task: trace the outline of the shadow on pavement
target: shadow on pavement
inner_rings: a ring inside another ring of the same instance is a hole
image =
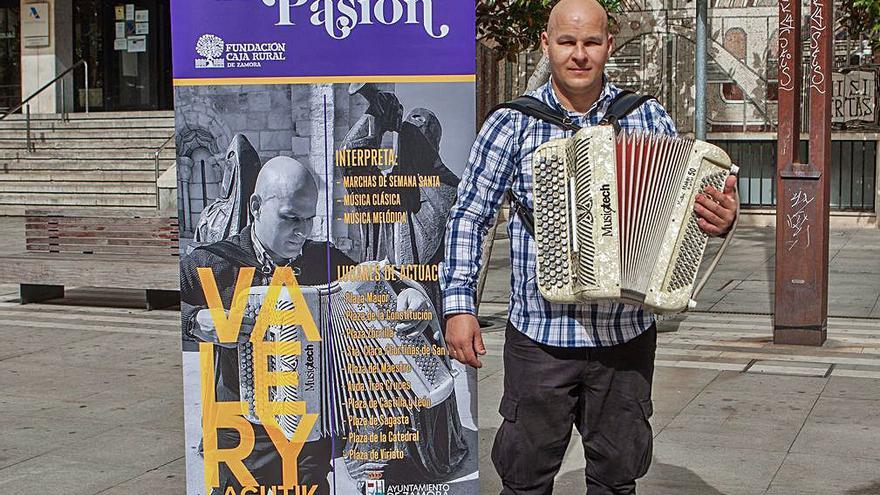
[[[880,479],[867,485],[845,491],[846,495],[874,495],[880,493]]]

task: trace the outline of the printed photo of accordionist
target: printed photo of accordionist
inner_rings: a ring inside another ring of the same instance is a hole
[[[388,146],[391,132],[399,164],[376,173],[439,176],[440,187],[397,189],[407,221],[399,224],[341,225],[326,216],[326,200],[346,193],[340,184],[335,191],[308,158],[258,151],[246,132],[232,134],[226,146],[206,159],[184,147],[177,163],[189,167],[179,198],[183,218],[192,218],[190,239],[181,239],[181,284],[184,351],[196,351],[200,341],[214,344],[214,387],[217,401],[250,401],[253,408],[253,383],[241,354],[253,328],[253,318],[245,317],[237,343],[220,345],[196,268],[211,266],[224,307],[230,308],[240,266],[256,267],[251,292],[265,290],[277,266],[291,266],[323,337],[319,374],[325,382],[330,375],[340,382],[360,379],[346,371],[345,328],[372,328],[377,346],[444,349],[439,313],[439,288],[435,280],[412,281],[400,276],[394,266],[437,264],[442,253],[445,219],[458,179],[439,156],[441,122],[432,111],[418,107],[405,114],[393,93],[372,87],[343,85],[330,89],[336,101],[351,100],[348,129],[338,128],[337,148]],[[386,485],[449,482],[476,472],[476,436],[467,373],[443,353],[428,355],[379,356],[376,362],[408,363],[412,371],[396,376],[412,384],[395,395],[415,405],[363,411],[347,407],[356,397],[334,393],[347,387],[343,384],[314,401],[321,417],[298,457],[299,485],[318,485],[317,493],[361,493],[367,479],[382,479]],[[282,459],[258,418],[246,416],[254,431],[254,449],[243,462],[261,487],[282,484]],[[197,352],[184,352],[187,398],[188,468],[203,473]],[[384,291],[391,296],[380,309],[399,315],[429,314],[429,318],[355,323],[324,316],[343,314],[353,299],[345,294]],[[353,267],[383,264],[382,272],[397,274],[386,282],[338,280],[338,275]],[[242,484],[224,463],[220,463],[220,486],[208,493],[225,493],[228,486],[240,492]],[[298,371],[304,377],[305,356],[298,360],[272,359],[273,371]],[[376,460],[349,457],[351,450],[401,452],[402,456]],[[375,414],[398,418],[395,425],[383,428],[351,419]],[[218,444],[221,449],[235,448],[241,440],[234,429],[219,429]],[[272,400],[307,400],[295,387],[277,387]],[[276,326],[267,331],[267,339],[289,338],[297,332]],[[395,105],[376,105],[362,95],[374,92]],[[203,108],[212,98],[187,87]],[[449,493],[477,493],[464,482],[457,490],[453,484]],[[201,186],[203,204],[197,220],[193,215]],[[367,442],[377,431],[386,431],[388,440]],[[212,168],[217,172],[212,187],[205,187]],[[289,87],[293,106],[298,91],[310,89]],[[430,396],[429,407],[413,399]],[[279,418],[283,428],[296,418]],[[363,380],[380,381],[388,377],[374,375]],[[337,339],[328,346],[328,331]]]

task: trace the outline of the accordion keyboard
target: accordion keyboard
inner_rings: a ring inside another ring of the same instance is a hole
[[[664,288],[665,292],[674,292],[690,285],[696,277],[703,254],[708,235],[698,226],[696,213],[691,212],[681,246],[677,254],[671,275],[666,281]],[[718,190],[722,190],[727,173],[719,172],[704,178],[701,183],[701,190],[707,186],[713,186]]]
[[[567,188],[567,172],[558,153],[540,153],[535,159],[536,236],[546,249],[538,252],[537,262],[539,283],[544,290],[555,294],[572,293],[576,284],[574,268],[577,264],[573,242],[572,221],[568,204],[570,197]]]

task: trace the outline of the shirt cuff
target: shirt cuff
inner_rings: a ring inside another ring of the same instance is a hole
[[[444,317],[461,313],[476,314],[475,303],[475,294],[472,289],[465,287],[443,289]]]

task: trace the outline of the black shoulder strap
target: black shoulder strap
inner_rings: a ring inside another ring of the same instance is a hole
[[[247,267],[255,266],[255,259],[239,246],[227,240],[222,241],[197,247],[196,249],[202,249],[227,260],[232,261]]]
[[[500,109],[506,108],[515,110],[527,115],[547,122],[565,130],[577,131],[581,128],[561,112],[551,107],[539,99],[528,95],[523,95],[513,100],[499,104],[491,110],[490,114]],[[512,189],[508,189],[506,194],[512,210],[520,219],[526,231],[534,238],[534,219],[532,211],[513,193]]]
[[[617,132],[621,129],[618,122],[647,101],[656,98],[651,95],[642,95],[629,90],[622,90],[611,102],[600,124],[612,124]]]
[[[565,130],[577,131],[581,128],[563,114],[545,103],[539,99],[528,95],[523,95],[513,100],[499,104],[490,111],[490,114],[500,109],[507,108],[515,110],[527,115],[550,123]]]

